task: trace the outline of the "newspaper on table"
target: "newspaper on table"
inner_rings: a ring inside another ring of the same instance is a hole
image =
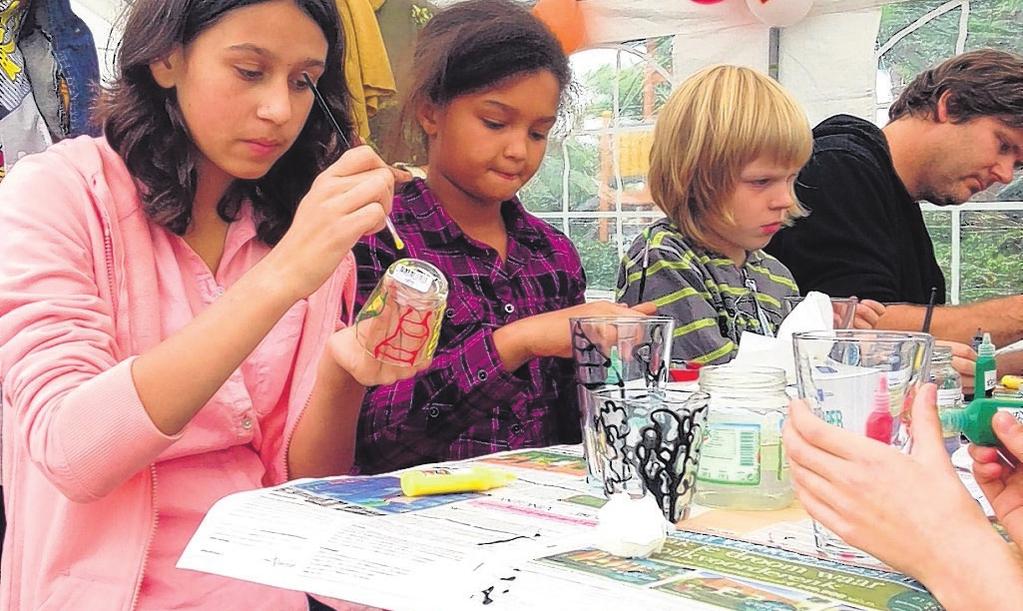
[[[562,446],[497,454],[474,460],[511,470],[519,477],[513,484],[487,492],[404,498],[396,475],[298,480],[281,486],[230,495],[213,505],[176,566],[391,609],[602,609],[609,608],[678,609],[785,609],[843,611],[858,609],[941,609],[922,585],[902,574],[822,559],[815,555],[809,519],[778,523],[738,536],[680,530],[670,535],[663,551],[647,559],[623,559],[593,549],[590,537],[603,496],[584,482],[585,466],[578,447]],[[708,511],[697,507],[694,516]]]

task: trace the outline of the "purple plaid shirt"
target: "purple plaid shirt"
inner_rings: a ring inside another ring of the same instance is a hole
[[[370,389],[362,407],[358,431],[357,468],[361,474],[377,473],[428,462],[467,458],[503,450],[580,441],[580,431],[575,380],[571,359],[534,358],[515,371],[506,371],[494,346],[493,330],[519,319],[584,303],[585,279],[578,254],[568,238],[543,221],[528,214],[516,198],[501,206],[509,237],[506,261],[502,262],[495,250],[465,235],[444,210],[422,180],[416,179],[395,196],[392,219],[408,250],[400,254],[434,263],[447,277],[450,289],[439,345],[430,367],[412,379]],[[387,231],[363,239],[354,249],[359,268],[357,305],[360,309],[385,269],[398,257]]]

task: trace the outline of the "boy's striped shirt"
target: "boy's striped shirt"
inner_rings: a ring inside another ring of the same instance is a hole
[[[666,217],[650,225],[636,238],[620,264],[617,285],[617,299],[632,306],[643,301],[654,301],[660,314],[673,316],[676,320],[672,356],[675,360],[692,360],[707,364],[726,363],[736,355],[740,335],[745,331],[774,336],[784,314],[783,297],[799,295],[798,288],[791,274],[783,264],[761,250],[749,252],[745,264],[739,267],[726,257],[708,250],[692,247],[675,226]]]

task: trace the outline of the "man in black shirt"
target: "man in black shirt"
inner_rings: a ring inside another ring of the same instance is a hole
[[[816,289],[834,296],[855,296],[886,302],[926,303],[934,286],[938,303],[944,303],[945,284],[917,201],[926,200],[938,205],[958,205],[996,182],[1009,183],[1023,160],[1023,57],[1001,51],[981,50],[962,54],[916,76],[889,110],[890,122],[882,130],[865,120],[845,115],[831,117],[814,128],[814,155],[799,175],[795,191],[811,215],[778,233],[766,249],[792,271],[802,292]],[[1013,296],[961,306],[935,308],[930,331],[941,339],[969,342],[978,327],[989,331],[997,344],[1023,339],[1023,296]],[[880,328],[920,330],[924,308],[898,304],[887,309]]]

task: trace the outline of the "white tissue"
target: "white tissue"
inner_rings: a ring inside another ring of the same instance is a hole
[[[811,290],[782,322],[775,338],[768,337],[747,331],[741,335],[738,351],[733,363],[749,367],[764,367],[783,368],[786,372],[787,381],[791,384],[795,383],[795,361],[793,353],[792,335],[797,332],[832,330],[834,326],[833,309],[829,295]]]
[[[660,551],[666,538],[666,529],[670,527],[653,497],[649,494],[639,498],[633,498],[626,493],[615,493],[598,512],[598,523],[595,530],[595,547],[612,555],[629,558],[643,558]]]

